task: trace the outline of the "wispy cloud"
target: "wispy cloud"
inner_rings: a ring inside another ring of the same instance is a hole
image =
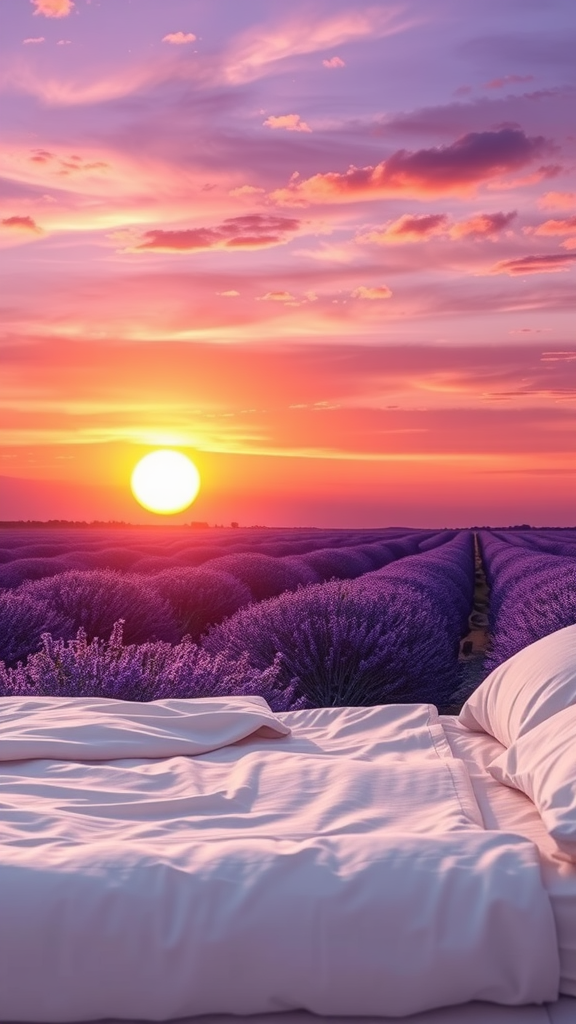
[[[23,39],[23,45],[40,44],[45,43],[45,37],[30,37]]]
[[[96,104],[113,100],[136,92],[140,89],[168,79],[173,75],[174,69],[161,62],[153,65],[147,64],[126,67],[107,74],[80,74],[75,77],[64,77],[58,72],[42,73],[35,67],[17,60],[5,63],[0,74],[0,87],[4,90],[14,90],[35,96],[44,104],[58,106],[79,106]]]
[[[500,89],[508,85],[525,83],[534,80],[534,75],[522,75],[512,74],[493,79],[485,83],[484,87],[487,89]]]
[[[226,63],[225,77],[233,85],[251,81],[271,72],[278,63],[286,59],[335,48],[345,43],[367,37],[380,38],[404,31],[414,24],[414,20],[401,20],[401,7],[387,8],[374,6],[363,9],[344,11],[323,19],[306,16],[304,12],[297,18],[287,20],[268,29],[250,29],[233,44]]]
[[[289,291],[283,290],[271,291],[257,297],[258,301],[276,302],[288,304],[296,304],[298,300]]]
[[[576,362],[576,351],[551,351],[549,352],[544,352],[541,357],[541,361],[546,362]]]
[[[327,68],[341,68],[346,66],[344,60],[338,56],[333,56],[332,58],[324,59],[322,62],[323,66]]]
[[[134,252],[154,251],[163,252],[188,252],[211,249],[256,249],[279,245],[289,241],[300,226],[300,221],[296,219],[257,214],[229,218],[216,227],[175,230],[153,229],[144,233],[143,239],[128,250]]]
[[[552,254],[534,255],[500,261],[491,268],[489,274],[507,274],[511,276],[521,276],[521,275],[569,270],[573,266],[576,259],[576,255]]]

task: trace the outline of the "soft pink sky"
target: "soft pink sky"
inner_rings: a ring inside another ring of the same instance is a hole
[[[187,451],[201,470],[203,485],[195,505],[172,520],[334,526],[507,524],[574,525],[576,501],[575,459],[576,71],[576,19],[573,0],[414,0],[408,3],[259,0],[3,0],[4,30],[0,41],[2,314],[2,519],[117,519],[155,521],[129,494],[129,472],[139,457],[158,445]]]

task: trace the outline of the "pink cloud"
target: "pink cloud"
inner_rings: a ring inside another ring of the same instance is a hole
[[[547,193],[538,200],[537,205],[542,209],[560,210],[576,208],[576,193],[564,193],[556,191],[552,191]]]
[[[556,272],[570,269],[576,259],[576,255],[550,254],[548,255],[536,255],[500,261],[492,267],[489,273],[494,274],[508,274],[512,276],[520,276],[526,274],[549,272]]]
[[[272,129],[283,129],[288,131],[307,132],[312,132],[311,128],[305,122],[301,120],[300,115],[296,114],[289,114],[277,116],[270,115],[262,124]]]
[[[179,31],[178,32],[166,34],[161,41],[176,45],[188,44],[193,42],[197,39],[196,35],[190,32],[186,33]]]
[[[326,59],[322,61],[323,66],[329,68],[340,68],[346,66],[344,60],[337,56],[333,56],[332,58]]]
[[[41,164],[47,163],[52,160],[56,159],[55,155],[48,151],[43,149],[32,150],[33,155],[29,158],[30,162]]]
[[[377,244],[389,244],[408,243],[424,241],[431,237],[445,232],[448,219],[446,214],[428,214],[414,215],[406,214],[394,221],[390,221],[382,227],[357,236],[357,242],[369,242]]]
[[[379,286],[371,287],[359,286],[351,293],[351,297],[363,300],[383,300],[391,298],[393,293],[387,286]]]
[[[510,225],[517,215],[516,210],[509,213],[498,212],[493,214],[477,214],[463,221],[457,222],[450,228],[450,236],[455,239],[466,238],[487,238],[494,239],[506,228]]]
[[[440,237],[456,239],[467,238],[496,238],[504,228],[508,227],[517,214],[513,211],[509,213],[478,214],[449,226],[448,216],[444,214],[432,214],[404,215],[394,221],[390,221],[381,228],[356,235],[356,241],[380,244],[392,244],[424,242],[433,237]]]
[[[1,220],[0,222],[3,227],[20,231],[31,232],[39,235],[44,234],[42,230],[30,216],[12,216]]]
[[[534,234],[544,236],[553,236],[567,234],[576,233],[576,215],[563,219],[551,219],[541,224],[534,230]]]
[[[266,190],[261,187],[253,186],[246,184],[229,190],[228,194],[233,197],[250,196],[257,194],[263,194]]]
[[[499,130],[468,133],[449,145],[414,151],[400,150],[376,166],[358,168],[352,165],[346,173],[330,172],[317,174],[308,179],[291,181],[287,187],[271,193],[273,199],[284,205],[301,205],[369,200],[402,194],[417,195],[470,194],[480,185],[522,168],[550,148],[550,144],[541,136],[530,139],[521,129],[503,128]]]
[[[58,46],[71,45],[72,41],[69,39],[59,39],[57,43]]]
[[[45,37],[28,37],[23,40],[24,45],[36,44],[40,44],[45,42]]]
[[[155,229],[145,232],[142,242],[128,250],[135,252],[153,250],[163,252],[186,252],[218,248],[251,249],[279,245],[289,241],[291,235],[298,230],[301,221],[294,219],[255,214],[227,219],[217,227],[176,230]]]
[[[485,88],[490,89],[500,89],[507,85],[529,82],[534,80],[534,75],[517,75],[513,74],[491,80],[484,85]]]
[[[109,170],[110,164],[101,160],[86,160],[78,154],[72,154],[66,157],[63,157],[44,149],[36,149],[31,151],[32,155],[28,157],[28,161],[35,164],[48,165],[53,172],[61,176],[66,176],[72,173],[82,174],[83,173],[89,173],[95,170]]]
[[[29,0],[35,7],[34,15],[42,15],[51,18],[60,18],[68,16],[75,5],[73,0]]]
[[[268,301],[295,304],[297,301],[296,297],[286,290],[281,290],[279,291],[274,291],[268,292],[262,296],[257,297],[259,301]]]

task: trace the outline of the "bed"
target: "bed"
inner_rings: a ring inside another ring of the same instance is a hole
[[[426,704],[304,710],[274,714],[261,697],[135,703],[89,698],[0,698],[0,1021],[41,1022],[192,1020],[197,1024],[230,1024],[241,1015],[257,1024],[405,1020],[418,1024],[567,1024],[576,1021],[576,763],[570,741],[576,733],[576,627],[569,627],[521,652],[485,680],[456,719]]]

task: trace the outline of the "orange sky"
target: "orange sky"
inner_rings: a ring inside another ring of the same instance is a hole
[[[137,506],[128,484],[136,460],[156,446],[174,446],[194,458],[203,484],[194,506],[169,521],[279,525],[358,526],[575,525],[575,413],[574,266],[576,259],[576,140],[571,123],[576,90],[573,56],[567,37],[572,0],[551,0],[545,11],[519,0],[365,5],[339,0],[288,7],[277,0],[246,0],[221,17],[222,4],[117,0],[4,0],[8,25],[1,46],[4,135],[1,160],[2,352],[2,519],[111,519],[167,523]]]

